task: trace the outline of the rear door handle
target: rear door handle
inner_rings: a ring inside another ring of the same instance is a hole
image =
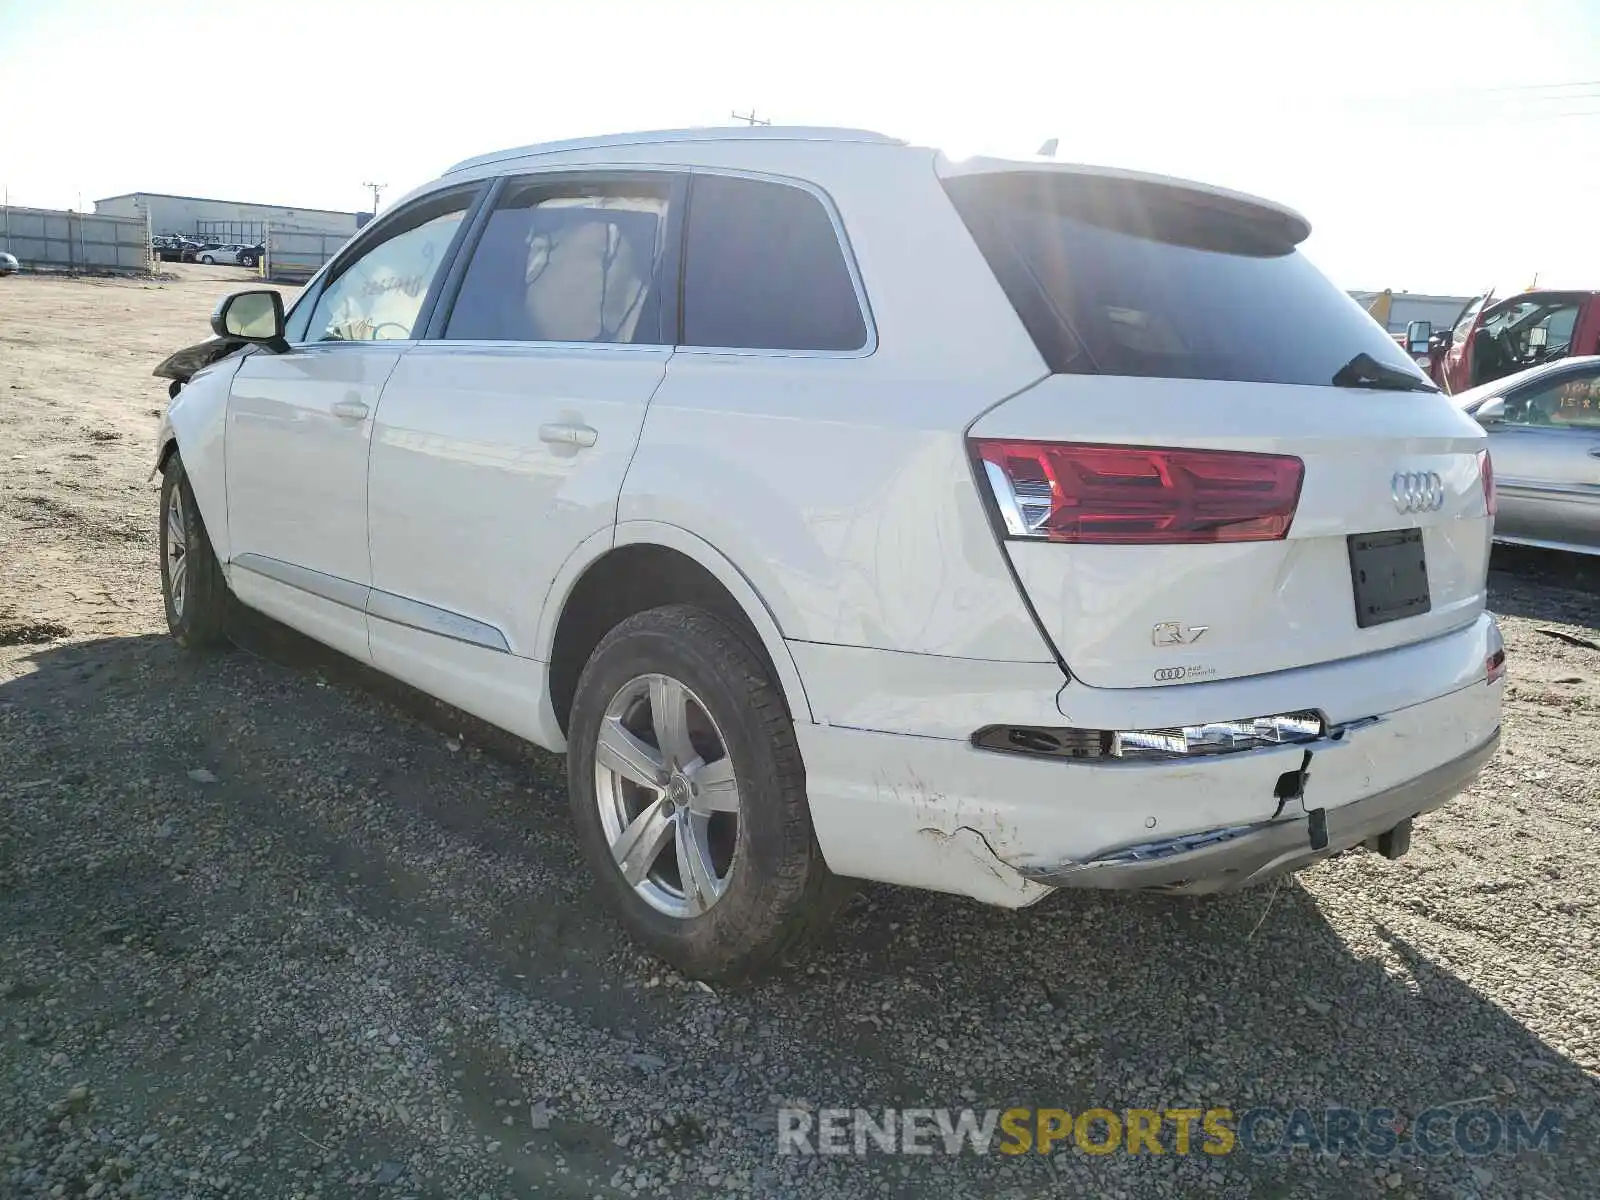
[[[594,428],[581,424],[552,423],[540,425],[538,433],[541,441],[552,444],[582,447],[593,447],[596,443],[598,435]]]
[[[340,418],[355,420],[365,419],[370,411],[367,404],[359,400],[351,400],[347,399],[334,402],[331,407],[333,415]]]

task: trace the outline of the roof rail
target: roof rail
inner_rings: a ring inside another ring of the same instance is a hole
[[[456,163],[443,174],[448,175],[505,160],[566,152],[626,146],[688,142],[753,141],[825,141],[906,145],[903,140],[872,131],[852,128],[815,126],[709,126],[615,134],[531,144],[481,155]]]

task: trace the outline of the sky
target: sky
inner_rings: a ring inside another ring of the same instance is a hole
[[[1233,0],[1081,2],[1077,0],[806,0],[789,3],[636,0],[339,4],[293,0],[221,5],[215,0],[0,0],[0,184],[11,204],[92,209],[92,199],[138,190],[353,211],[371,204],[364,182],[386,183],[385,205],[462,158],[510,145],[626,130],[730,123],[734,109],[780,123],[866,126],[954,153],[1031,154],[1049,137],[1059,138],[1058,158],[1180,175],[1266,196],[1299,209],[1314,227],[1305,251],[1341,287],[1463,294],[1540,285],[1600,288],[1600,239],[1593,224],[1600,192],[1600,0]]]

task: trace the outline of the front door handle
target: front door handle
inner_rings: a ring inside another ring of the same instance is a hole
[[[593,447],[596,443],[598,435],[594,428],[581,424],[552,423],[540,425],[538,433],[541,441],[552,444],[580,447]]]
[[[331,407],[333,415],[340,418],[355,420],[365,419],[370,411],[367,404],[359,400],[346,399],[334,402]]]

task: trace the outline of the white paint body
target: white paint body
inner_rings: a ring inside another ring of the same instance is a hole
[[[596,345],[420,341],[309,347],[229,358],[198,374],[174,401],[160,437],[180,446],[213,542],[240,600],[479,716],[557,752],[566,748],[547,675],[561,609],[586,570],[619,545],[663,545],[695,559],[730,591],[763,642],[796,720],[818,841],[835,872],[1022,905],[1046,893],[1016,868],[1086,858],[1149,836],[1270,818],[1283,755],[1255,752],[1175,764],[1097,765],[976,750],[970,736],[991,723],[1131,730],[1318,708],[1332,723],[1383,715],[1320,765],[1321,803],[1337,807],[1415,777],[1494,736],[1501,687],[1485,683],[1485,658],[1497,638],[1483,604],[1491,526],[1477,470],[1482,431],[1443,396],[1051,374],[941,187],[937,175],[1023,164],[947,164],[935,152],[888,142],[773,132],[719,132],[601,140],[472,161],[414,195],[500,175],[603,169],[745,172],[801,181],[825,192],[844,231],[868,308],[868,351],[835,355]],[[1155,547],[1024,544],[997,538],[968,455],[967,435],[1257,450],[1301,456],[1307,476],[1290,535],[1280,542]],[[1356,629],[1345,540],[1350,532],[1421,527],[1434,605],[1426,616]],[[1438,471],[1447,496],[1437,513],[1398,516],[1389,493],[1392,472]],[[331,600],[258,570],[265,557],[353,583],[360,597]],[[407,603],[467,620],[468,640],[390,618]],[[1152,646],[1150,628],[1163,620],[1208,627],[1204,641],[1175,651]],[[552,445],[539,431],[552,423],[592,429],[593,446]],[[1154,669],[1194,664],[1209,681],[1153,684]],[[339,401],[366,405],[362,418],[335,416]]]

